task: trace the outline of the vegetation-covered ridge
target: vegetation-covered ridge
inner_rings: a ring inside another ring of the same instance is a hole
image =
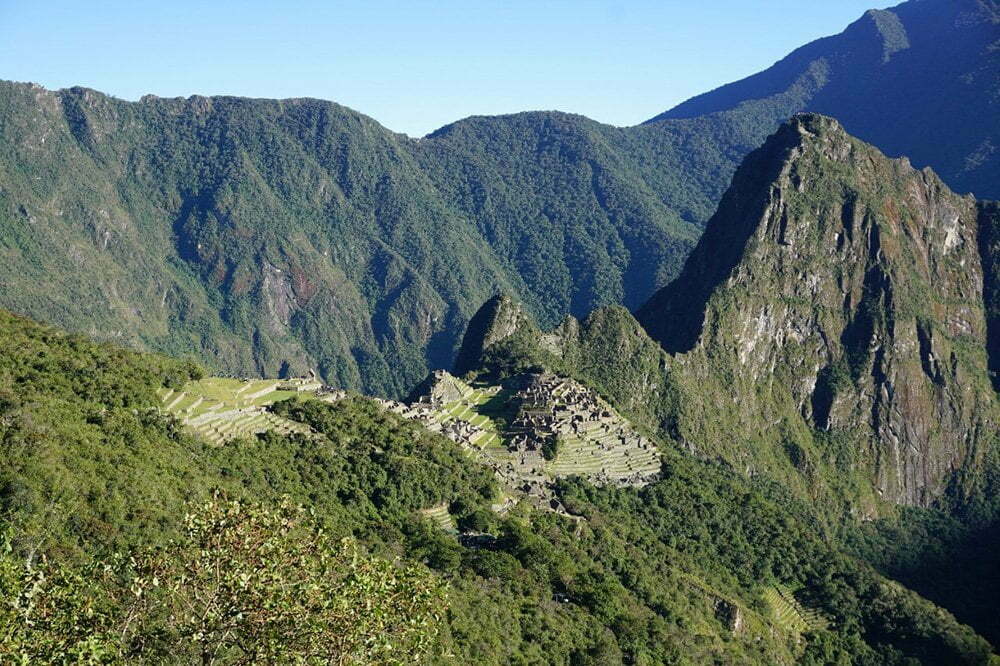
[[[988,0],[913,0],[894,9],[869,13],[841,35],[809,44],[764,73],[693,100],[637,128],[614,128],[571,114],[548,112],[464,119],[418,140],[399,135],[340,105],[316,100],[255,100],[232,98],[144,99],[132,104],[81,88],[53,92],[28,84],[0,83],[0,306],[105,340],[197,359],[218,374],[277,377],[297,375],[312,367],[330,384],[401,398],[432,368],[450,366],[462,330],[478,306],[499,288],[515,295],[544,327],[554,325],[567,313],[581,318],[598,306],[620,303],[633,310],[676,275],[741,160],[786,118],[801,110],[825,111],[883,150],[934,166],[952,187],[994,197],[998,176],[996,8]]]
[[[402,398],[433,366],[450,365],[460,332],[477,306],[499,287],[517,292],[542,321],[622,300],[635,306],[676,273],[711,208],[711,200],[681,175],[681,153],[661,161],[656,183],[635,164],[622,131],[575,116],[554,113],[484,120],[419,141],[392,133],[350,109],[317,100],[253,100],[233,98],[148,99],[132,104],[79,88],[53,92],[32,85],[1,83],[0,98],[0,306],[108,340],[198,359],[220,374],[275,377],[294,376],[314,367],[328,384]],[[683,160],[728,161],[714,145]]]
[[[237,393],[233,386],[204,384],[195,368],[94,343],[4,314],[0,316],[0,395],[4,396],[0,416],[0,522],[6,545],[0,556],[0,653],[21,662],[158,663],[325,663],[339,653],[358,663],[596,664],[657,663],[986,663],[991,651],[984,641],[943,611],[841,552],[818,532],[807,511],[776,488],[755,488],[728,471],[667,449],[660,478],[641,488],[591,485],[577,477],[556,484],[558,499],[575,520],[519,503],[500,516],[491,507],[501,495],[491,469],[477,464],[457,444],[364,398],[290,399],[273,404],[276,414],[308,428],[310,434],[269,432],[219,443],[193,438],[160,412],[157,388],[179,391],[191,380],[225,400]],[[421,516],[446,506],[462,539]]]

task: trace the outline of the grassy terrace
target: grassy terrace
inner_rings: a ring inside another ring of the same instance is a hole
[[[445,531],[453,532],[457,530],[453,517],[449,513],[447,504],[442,504],[437,506],[422,510],[419,512],[423,517],[432,521]]]
[[[806,607],[798,601],[792,591],[783,587],[770,587],[765,590],[763,597],[771,608],[774,619],[779,625],[788,630],[797,633],[801,633],[812,630],[820,630],[826,628],[828,623],[818,610]]]
[[[660,466],[658,453],[655,448],[647,449],[623,446],[619,442],[617,434],[600,434],[593,432],[580,435],[560,436],[557,458],[546,465],[546,469],[550,474],[560,476],[575,475],[589,475],[605,473],[612,477],[623,477],[638,473],[649,474],[656,472]],[[613,447],[608,450],[603,446]]]
[[[477,387],[461,399],[444,405],[437,418],[438,422],[447,422],[453,420],[462,420],[486,431],[471,442],[476,446],[482,448],[503,448],[502,432],[503,424],[513,417],[513,410],[509,402],[510,395],[505,391],[494,388]]]
[[[250,437],[261,432],[272,430],[284,433],[299,432],[306,434],[310,432],[309,427],[277,416],[265,410],[267,406],[296,395],[308,397],[310,393],[277,389],[290,382],[274,380],[243,380],[220,377],[211,377],[186,384],[181,392],[163,388],[159,393],[163,410],[174,415],[199,435],[217,444],[241,437]]]

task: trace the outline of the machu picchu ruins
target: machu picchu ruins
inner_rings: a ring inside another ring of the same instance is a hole
[[[472,457],[493,469],[502,483],[504,495],[493,508],[503,513],[522,498],[539,507],[565,513],[552,488],[558,479],[578,475],[597,485],[642,486],[659,478],[660,462],[656,445],[633,428],[630,423],[597,394],[574,380],[549,373],[517,375],[493,386],[469,384],[441,369],[430,374],[405,402],[374,398],[384,409],[418,422],[460,444]],[[314,436],[308,426],[277,416],[269,407],[276,402],[294,397],[335,402],[348,396],[347,392],[323,385],[311,374],[301,378],[278,380],[215,377],[193,382],[179,392],[164,389],[160,395],[163,410],[176,416],[188,428],[219,446],[236,438],[252,437],[269,430]]]
[[[553,483],[558,479],[578,475],[597,485],[642,486],[658,478],[660,471],[659,455],[655,444],[640,434],[608,404],[594,392],[574,380],[547,373],[514,376],[498,386],[473,387],[444,371],[437,371],[421,386],[423,394],[411,396],[410,404],[382,401],[387,408],[405,417],[420,420],[430,429],[441,433],[457,442],[496,472],[510,497],[525,497],[538,506],[565,513],[552,491]]]

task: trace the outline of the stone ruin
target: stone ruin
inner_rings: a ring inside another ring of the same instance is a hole
[[[446,416],[445,405],[464,404],[476,411],[472,399],[478,390],[444,371],[437,371],[427,378],[408,403],[385,400],[379,401],[385,408],[404,417],[422,422],[425,426],[450,438],[494,470],[509,494],[526,499],[540,508],[566,513],[552,489],[556,479],[578,474],[596,485],[642,486],[659,478],[660,464],[656,446],[636,431],[593,391],[573,380],[546,373],[521,375],[507,380],[502,387],[507,393],[511,417],[499,431],[503,448],[485,449],[476,444],[489,432],[467,420]],[[558,444],[555,460],[545,460],[543,446],[554,441]],[[486,391],[498,393],[501,387],[489,387]]]

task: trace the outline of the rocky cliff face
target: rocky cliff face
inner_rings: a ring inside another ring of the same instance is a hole
[[[995,389],[1000,392],[1000,202],[981,202],[980,206],[979,223],[979,243],[984,273],[984,287],[983,292],[987,321],[987,350],[990,373]]]
[[[993,392],[989,389],[987,365],[987,322],[983,304],[984,274],[979,245],[980,208],[972,198],[955,196],[930,170],[916,171],[904,160],[889,160],[872,147],[848,136],[836,121],[815,114],[795,117],[745,162],[680,277],[650,300],[637,316],[670,353],[688,403],[677,423],[679,434],[698,448],[736,460],[752,474],[781,461],[783,452],[795,468],[807,473],[834,459],[873,481],[876,494],[893,503],[928,505],[943,491],[953,471],[975,459],[995,429]],[[761,457],[760,442],[779,443],[779,449]]]

